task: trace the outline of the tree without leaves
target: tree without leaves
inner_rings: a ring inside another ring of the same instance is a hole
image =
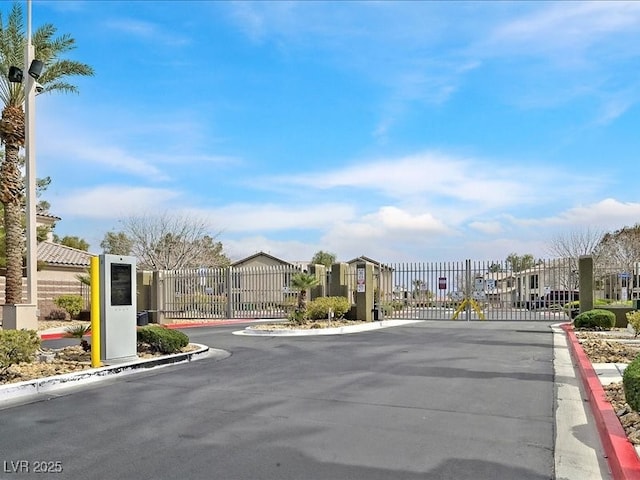
[[[604,236],[602,231],[589,228],[574,231],[564,234],[559,234],[553,237],[547,246],[547,250],[550,255],[557,258],[572,258],[577,260],[580,256],[587,255],[594,255],[598,246],[601,242]]]
[[[24,230],[21,223],[22,207],[24,200],[24,184],[21,177],[19,157],[20,148],[25,145],[25,117],[23,107],[25,99],[25,90],[22,84],[8,82],[8,70],[13,65],[23,69],[26,40],[21,6],[15,3],[5,21],[4,15],[0,15],[0,97],[3,107],[0,123],[0,138],[5,147],[5,154],[0,169],[0,201],[4,207],[5,245],[7,261],[5,304],[16,304],[21,302],[22,294],[22,256],[24,248]],[[77,88],[66,81],[67,77],[75,75],[93,75],[92,67],[79,62],[59,59],[60,55],[75,48],[75,40],[67,34],[55,38],[56,28],[50,24],[45,24],[35,30],[32,37],[36,58],[44,63],[44,69],[38,81],[43,87],[42,93],[57,92],[77,92]]]
[[[610,264],[623,268],[628,272],[632,272],[636,262],[640,262],[640,223],[632,227],[624,227],[613,232],[604,234],[596,249],[596,254],[600,264]]]
[[[223,253],[222,243],[214,241],[218,234],[209,234],[207,223],[189,216],[165,213],[157,216],[150,215],[135,217],[130,217],[122,222],[124,229],[123,234],[131,240],[131,254],[137,258],[139,268],[151,270],[174,270],[186,268],[213,267],[221,267],[228,266],[230,262],[229,258]]]

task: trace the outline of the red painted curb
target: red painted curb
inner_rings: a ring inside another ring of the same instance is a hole
[[[161,326],[172,329],[180,329],[201,327],[229,325],[245,323],[251,323],[259,320],[253,319],[234,319],[232,320],[228,320],[206,321],[194,323],[181,323],[165,324]],[[41,340],[55,340],[65,338],[67,338],[65,332],[58,332],[54,333],[48,333],[40,334]],[[86,336],[91,336],[90,331]]]
[[[610,402],[607,401],[606,395],[601,383],[588,357],[582,348],[570,323],[561,325],[568,337],[572,355],[578,366],[584,387],[587,392],[602,444],[614,479],[619,480],[640,480],[640,460],[633,445],[628,440],[625,432]]]
[[[62,332],[57,332],[55,333],[48,333],[40,334],[41,341],[42,340],[52,340],[66,338],[71,338],[66,336],[66,333]],[[83,336],[87,336],[89,337],[91,336],[91,332],[88,333]]]
[[[236,319],[228,320],[220,319],[222,320],[210,321],[206,321],[194,323],[180,323],[164,324],[165,328],[178,329],[213,326],[230,325],[244,323],[251,323],[257,321],[256,319]]]

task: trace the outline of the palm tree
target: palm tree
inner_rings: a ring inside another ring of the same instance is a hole
[[[319,281],[315,276],[307,273],[295,273],[291,279],[291,286],[298,291],[297,312],[303,314],[306,310],[306,302],[307,290],[318,285]]]
[[[25,91],[22,84],[8,82],[8,71],[11,66],[23,67],[25,48],[27,40],[24,30],[23,14],[20,5],[15,3],[5,23],[0,13],[0,100],[3,106],[0,122],[0,139],[5,146],[5,155],[0,168],[0,200],[4,208],[5,245],[6,255],[6,281],[5,304],[22,303],[22,262],[24,246],[24,233],[21,221],[24,195],[24,185],[19,166],[19,152],[25,141],[25,116],[23,106],[25,99]],[[75,61],[60,59],[60,55],[75,48],[75,40],[66,34],[55,38],[56,28],[50,24],[45,24],[34,31],[32,38],[36,58],[44,63],[44,69],[38,80],[43,87],[41,93],[57,92],[78,93],[77,87],[65,81],[67,77],[75,75],[93,76],[93,69],[88,65]]]

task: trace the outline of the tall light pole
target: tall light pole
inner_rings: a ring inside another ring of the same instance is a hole
[[[44,67],[44,63],[34,58],[34,47],[32,43],[31,16],[31,0],[27,0],[27,34],[24,58],[24,70],[14,66],[9,67],[8,78],[10,82],[22,83],[24,88],[25,130],[25,163],[26,231],[27,271],[27,304],[3,305],[3,328],[10,329],[37,329],[38,310],[37,305],[37,239],[36,216],[36,182],[35,159],[35,136],[34,132],[35,116],[35,97],[37,90],[37,81]]]
[[[27,0],[27,40],[25,50],[25,58],[24,71],[29,73],[25,76],[25,153],[26,167],[25,171],[26,181],[26,248],[27,254],[26,258],[27,274],[27,304],[36,306],[32,314],[36,315],[37,321],[37,239],[36,216],[36,173],[35,162],[36,158],[35,151],[35,109],[36,79],[40,76],[40,71],[34,71],[32,64],[35,58],[31,27],[32,20],[31,11],[31,0]]]

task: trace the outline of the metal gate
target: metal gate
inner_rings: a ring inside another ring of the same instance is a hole
[[[475,261],[420,263],[378,264],[374,266],[375,302],[387,319],[451,319],[474,320],[478,319],[497,320],[547,320],[552,319],[565,320],[570,318],[572,307],[577,308],[578,294],[579,278],[576,259],[555,259],[535,262],[525,268],[514,266],[507,262]]]
[[[205,268],[168,271],[160,271],[158,276],[159,288],[158,310],[164,318],[186,320],[240,318],[282,318],[287,316],[288,312],[295,304],[296,293],[289,288],[292,275],[301,271],[296,266],[280,266],[236,268],[232,267],[209,269]]]
[[[387,319],[450,319],[473,320],[477,319],[498,320],[565,320],[570,317],[572,308],[578,299],[578,285],[579,281],[577,258],[532,261],[529,265],[515,266],[508,262],[475,261],[416,263],[374,264],[374,293],[376,305]],[[158,312],[170,319],[255,318],[284,318],[295,303],[296,292],[290,289],[291,276],[301,270],[298,266],[285,266],[246,268],[196,269],[158,272]],[[355,264],[346,280],[351,302],[355,302],[356,274]]]

